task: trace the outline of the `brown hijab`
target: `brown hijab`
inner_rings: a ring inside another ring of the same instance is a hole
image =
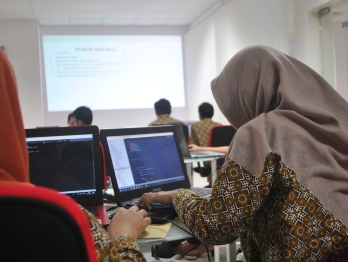
[[[348,226],[348,210],[346,206],[348,201],[348,104],[323,78],[311,69],[297,60],[269,47],[263,46],[252,46],[237,53],[227,64],[219,76],[213,80],[211,85],[214,96],[221,111],[232,125],[238,130],[230,146],[229,158],[240,164],[247,170],[258,177],[262,174],[265,157],[272,152],[280,155],[283,163],[297,174],[298,181],[315,194],[325,207],[344,223]]]
[[[0,182],[28,182],[29,178],[28,167],[28,154],[25,139],[25,135],[19,103],[15,76],[10,63],[5,54],[0,49],[0,121],[1,125],[0,132]]]

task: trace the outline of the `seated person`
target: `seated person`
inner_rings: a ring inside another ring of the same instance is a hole
[[[247,261],[347,261],[348,253],[348,210],[346,206],[348,199],[348,123],[347,119],[348,103],[316,72],[296,59],[267,46],[251,46],[240,51],[229,61],[219,76],[211,82],[212,92],[223,114],[237,131],[230,146],[222,171],[213,185],[212,194],[207,197],[201,197],[187,189],[175,191],[145,194],[138,200],[138,205],[151,211],[151,202],[157,202],[174,207],[179,217],[198,239],[206,243],[218,245],[232,243],[240,236],[243,253]]]
[[[76,126],[81,126],[90,125],[92,124],[93,116],[92,112],[90,108],[85,106],[80,106],[74,110],[73,115],[75,116]]]
[[[203,147],[207,147],[209,141],[210,131],[212,127],[218,125],[222,125],[219,123],[213,122],[212,118],[214,114],[214,109],[212,105],[204,101],[198,108],[199,117],[200,121],[193,123],[191,127],[191,143]],[[203,168],[199,163],[197,167],[193,170],[198,173],[203,177],[207,177],[211,173],[210,162],[203,162],[204,166]]]
[[[154,105],[155,109],[155,113],[157,117],[157,119],[153,121],[149,124],[149,126],[153,126],[161,124],[168,124],[171,122],[181,122],[181,121],[170,116],[170,115],[172,112],[171,106],[170,102],[166,99],[159,99]]]
[[[76,126],[76,122],[75,117],[73,114],[74,113],[70,113],[68,116],[68,120],[67,123],[69,127],[73,127]]]
[[[25,138],[25,134],[19,102],[14,72],[5,54],[0,49],[0,111],[2,124],[7,128],[0,128],[0,183],[25,183],[29,186],[33,186],[29,181],[28,154]],[[151,223],[151,219],[147,217],[145,210],[139,210],[138,207],[133,207],[127,210],[121,207],[111,221],[107,232],[92,214],[81,207],[90,223],[91,235],[95,243],[96,251],[99,261],[146,261],[135,241],[149,224]]]
[[[188,255],[193,256],[198,256],[202,254],[206,253],[206,249],[204,245],[198,239],[194,238],[190,238],[174,248],[173,251],[175,254],[179,254],[182,256]],[[204,147],[198,146],[194,144],[189,144],[189,148],[191,152],[200,151],[210,151],[222,153],[227,154],[228,152],[228,146],[215,147]],[[210,188],[211,186],[212,180],[211,182],[212,177],[210,173],[207,179],[207,183],[208,181]],[[213,251],[214,249],[214,245],[207,245],[209,251]],[[217,175],[219,175],[222,169],[218,169],[220,170],[217,170]]]
[[[191,143],[199,146],[206,147],[208,146],[210,131],[211,127],[222,124],[215,122],[213,122],[212,118],[214,114],[214,109],[212,105],[206,102],[204,102],[198,107],[199,117],[200,121],[193,123],[191,127]]]

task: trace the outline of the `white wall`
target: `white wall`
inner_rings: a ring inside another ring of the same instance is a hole
[[[23,21],[19,22],[9,21],[0,21],[0,45],[5,45],[5,51],[14,69],[17,79],[20,103],[25,127],[43,126],[43,116],[41,96],[40,69],[39,34],[39,26],[37,22],[33,21]]]
[[[336,84],[335,82],[336,89],[348,102],[348,76],[347,71],[348,73],[348,27],[342,27],[342,22],[338,23],[334,23],[335,46],[335,76]]]
[[[322,73],[321,49],[320,30],[320,23],[318,13],[319,10],[329,4],[330,1],[326,0],[294,0],[294,12],[295,52],[295,57],[299,60],[307,65],[320,74]]]
[[[40,27],[36,21],[0,21],[0,45],[4,45],[6,49],[6,53],[13,66],[17,78],[20,101],[25,128],[32,128],[38,126],[66,126],[68,112],[59,112],[51,114],[48,119],[44,109],[46,107],[45,98],[42,94],[43,80],[41,76],[42,62],[40,50],[41,39],[41,31],[45,33],[77,34],[115,34],[126,35],[135,34],[162,35],[167,34],[182,35],[187,29],[187,27],[172,27],[168,28],[160,27],[89,27]],[[93,123],[102,128],[119,127],[141,125],[146,125],[156,117],[153,109],[144,109],[140,110],[127,110],[119,111],[109,114],[104,111],[94,111],[94,119]],[[179,119],[186,120],[186,108],[173,108],[173,115]]]
[[[187,28],[177,28],[172,30],[184,34],[184,50],[186,97],[187,108],[173,108],[173,116],[183,120],[198,120],[198,105],[205,101],[214,103],[216,112],[215,120],[224,123],[228,123],[222,115],[216,105],[210,91],[210,81],[219,74],[226,63],[235,53],[244,47],[256,44],[263,44],[275,47],[286,53],[288,52],[287,19],[286,1],[272,0],[234,0],[228,2],[186,32]],[[136,33],[167,34],[171,29],[160,27],[149,28],[145,27],[136,28],[128,27],[100,27],[52,28],[54,27],[40,28],[36,22],[27,21],[19,22],[1,21],[0,26],[0,45],[6,45],[7,53],[17,75],[22,111],[26,128],[45,125],[65,125],[67,113],[54,115],[48,120],[44,121],[43,114],[43,105],[41,91],[39,39],[40,30],[63,30],[67,33],[71,30],[76,30],[83,34],[106,30],[111,31],[116,34],[126,33],[131,34]],[[320,73],[321,69],[319,22],[318,15],[313,10],[329,2],[322,0],[294,0],[296,57]],[[98,111],[94,112],[94,123],[102,127],[115,127],[135,125],[145,125],[156,117],[152,108],[144,110],[132,110],[110,116]]]
[[[218,108],[211,93],[210,84],[211,80],[219,74],[229,59],[237,52],[243,48],[252,45],[261,44],[271,46],[287,53],[288,49],[287,14],[287,8],[286,1],[268,0],[259,1],[257,0],[235,0],[229,2],[222,6],[207,18],[187,32],[184,39],[186,74],[187,100],[193,108],[189,108],[188,113],[188,119],[196,119],[198,115],[198,106],[201,102],[206,101],[212,103],[215,109],[215,113],[214,120],[225,124],[228,123]]]

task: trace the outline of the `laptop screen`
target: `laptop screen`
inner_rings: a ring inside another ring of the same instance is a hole
[[[102,143],[106,143],[105,149],[112,181],[116,197],[120,202],[130,200],[139,197],[145,192],[167,190],[172,190],[180,188],[186,188],[190,186],[186,172],[182,160],[181,154],[178,149],[178,145],[176,140],[173,126],[130,128],[101,130]]]
[[[97,149],[99,153],[98,143],[95,143],[94,135],[99,135],[88,132],[88,129],[62,128],[50,128],[46,129],[27,129],[27,138],[26,138],[29,156],[29,166],[30,182],[36,185],[50,188],[72,197],[80,203],[85,206],[98,204],[99,201],[90,201],[102,190],[96,189],[100,186],[101,174],[98,168],[99,155],[94,153]]]
[[[182,180],[185,178],[177,151],[173,133],[169,133],[138,135],[110,136],[107,139],[113,166],[120,191],[126,191],[155,186]]]

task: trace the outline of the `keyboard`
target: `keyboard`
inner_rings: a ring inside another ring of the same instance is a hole
[[[209,195],[211,194],[212,190],[212,188],[196,187],[192,187],[188,190],[190,190],[197,194],[202,196]]]
[[[164,219],[175,220],[173,219],[177,216],[175,212],[169,211],[171,212],[149,212],[151,211],[147,212],[147,216],[151,218],[151,224],[164,224],[168,222],[170,221],[164,220]],[[115,213],[109,214],[109,219],[111,220],[116,213],[115,211]]]

